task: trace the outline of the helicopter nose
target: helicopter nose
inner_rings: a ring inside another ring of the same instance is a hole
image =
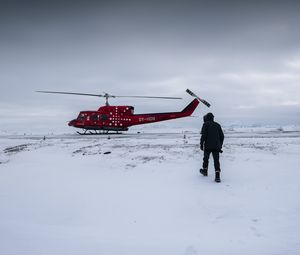
[[[68,123],[68,126],[74,126],[75,125],[75,121],[77,120],[74,119],[72,120]]]

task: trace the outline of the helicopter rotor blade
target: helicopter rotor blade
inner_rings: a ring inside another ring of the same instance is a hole
[[[120,97],[119,98],[123,97],[130,98],[150,98],[167,99],[181,99],[183,98],[175,97],[166,97],[148,96],[117,96],[109,94],[105,92],[103,95],[99,94],[95,94],[81,93],[68,92],[50,91],[37,91],[35,92],[42,93],[60,94],[76,95],[91,96],[99,97],[112,98]]]
[[[92,94],[82,93],[66,92],[50,91],[37,91],[35,92],[41,93],[45,93],[58,94],[62,94],[77,95],[91,96],[100,97],[105,97],[104,95],[98,94]]]
[[[149,98],[164,99],[183,99],[179,97],[165,97],[149,96],[114,96],[117,97],[121,97],[126,98],[124,97],[131,98]]]

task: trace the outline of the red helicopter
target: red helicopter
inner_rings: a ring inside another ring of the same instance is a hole
[[[139,98],[149,98],[172,99],[182,99],[177,97],[163,97],[141,96],[116,96],[105,93],[103,95],[99,94],[74,93],[70,92],[44,91],[37,91],[35,92],[44,93],[60,94],[77,95],[101,97],[106,98],[106,105],[101,107],[96,111],[81,111],[76,119],[71,120],[67,125],[83,129],[84,133],[76,132],[81,135],[94,134],[107,134],[110,130],[118,133],[122,131],[127,131],[130,126],[145,124],[162,121],[190,116],[194,112],[200,101],[208,107],[211,105],[206,101],[200,98],[187,88],[186,92],[196,98],[180,112],[154,113],[138,114],[134,114],[134,106],[110,106],[108,102],[108,98],[124,97]]]

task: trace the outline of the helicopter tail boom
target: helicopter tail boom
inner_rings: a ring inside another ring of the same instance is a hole
[[[168,120],[173,119],[181,118],[190,116],[192,114],[199,104],[199,103],[198,99],[194,99],[191,103],[184,108],[181,112],[175,112],[159,113],[139,114],[132,115],[132,122],[130,126],[150,123]]]

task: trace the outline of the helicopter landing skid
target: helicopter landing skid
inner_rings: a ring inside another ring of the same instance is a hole
[[[92,130],[84,130],[84,132],[82,132],[76,131],[77,134],[82,135],[101,135],[116,134],[122,134],[122,133],[117,131],[115,132],[110,133],[108,130],[102,130],[100,131],[96,130],[90,131]]]

